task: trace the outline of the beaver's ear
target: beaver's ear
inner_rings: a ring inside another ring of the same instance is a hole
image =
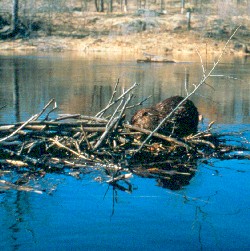
[[[150,113],[146,111],[145,110],[142,114],[142,116],[146,116],[151,114]]]

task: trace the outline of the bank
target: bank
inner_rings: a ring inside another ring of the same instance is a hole
[[[77,18],[78,22],[73,23],[73,18],[65,20],[66,26],[61,26],[62,20],[66,17],[56,17],[53,21],[53,32],[48,35],[45,29],[38,30],[27,37],[11,39],[0,40],[0,53],[13,52],[24,53],[33,51],[58,52],[66,51],[87,52],[102,52],[114,54],[123,53],[131,53],[137,56],[141,55],[145,52],[165,56],[171,59],[182,55],[197,54],[197,51],[208,56],[216,55],[221,52],[225,44],[237,27],[240,27],[232,40],[227,47],[226,53],[236,55],[245,55],[249,53],[250,42],[250,33],[248,29],[250,22],[249,17],[239,17],[233,20],[223,20],[218,16],[212,16],[206,17],[206,23],[202,22],[201,17],[197,15],[192,17],[191,27],[187,27],[185,15],[176,14],[171,16],[167,15],[151,17],[128,15],[104,15],[93,13],[86,16],[81,19]],[[81,23],[84,23],[84,27],[80,29]]]

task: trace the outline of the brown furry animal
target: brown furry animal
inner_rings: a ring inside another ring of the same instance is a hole
[[[197,132],[197,130],[199,119],[199,115],[197,109],[191,100],[186,100],[175,112],[162,126],[158,131],[160,133],[166,135],[170,135],[176,137],[184,137]],[[131,120],[131,124],[135,126],[153,131],[158,125],[161,121],[163,119],[185,98],[178,96],[173,96],[149,108],[145,108],[137,111],[133,116]]]

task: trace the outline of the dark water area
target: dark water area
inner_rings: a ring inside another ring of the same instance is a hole
[[[157,186],[157,180],[133,176],[131,180],[132,193],[123,192],[95,179],[101,174],[96,170],[87,169],[77,178],[67,175],[51,173],[37,179],[37,188],[45,188],[47,192],[39,193],[0,189],[0,250],[174,250],[248,250],[250,245],[250,192],[250,160],[241,159],[223,160],[211,159],[207,162],[199,162],[195,176],[191,179],[190,184],[180,190],[174,191]],[[55,115],[62,113],[79,113],[87,115],[94,115],[107,104],[112,93],[113,87],[119,77],[120,84],[117,91],[121,92],[136,82],[141,84],[135,92],[134,104],[151,95],[153,96],[144,105],[149,106],[172,95],[186,95],[185,82],[189,90],[201,79],[202,69],[198,58],[185,58],[183,63],[173,64],[138,64],[133,57],[111,57],[101,55],[41,54],[37,55],[0,55],[0,107],[6,106],[0,110],[0,124],[27,120],[33,114],[38,113],[51,98],[55,98],[59,106]],[[211,121],[215,120],[214,130],[220,133],[233,132],[225,138],[231,143],[249,147],[250,133],[250,58],[226,58],[218,66],[213,75],[192,99],[204,117],[204,123],[199,126],[204,127]],[[210,60],[204,66],[209,70],[212,66],[214,61]],[[9,174],[9,179],[15,179],[15,174]],[[6,176],[0,171],[0,180]],[[133,111],[132,109],[128,114],[128,120]]]

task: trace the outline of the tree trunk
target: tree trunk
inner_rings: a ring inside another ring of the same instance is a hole
[[[128,0],[124,0],[124,12],[127,12],[128,7],[127,9],[128,4]]]
[[[99,12],[99,9],[98,0],[95,0],[95,3],[96,11]]]
[[[164,4],[164,0],[160,0],[160,11],[163,12],[165,3]]]
[[[184,13],[185,5],[185,0],[181,0],[181,13],[183,14]]]
[[[102,12],[104,12],[104,0],[100,0],[100,7],[99,11]]]
[[[12,16],[12,21],[11,25],[12,31],[16,31],[18,28],[18,24],[19,20],[18,17],[19,1],[17,0],[13,0]]]
[[[109,0],[109,12],[113,12],[113,0]]]

